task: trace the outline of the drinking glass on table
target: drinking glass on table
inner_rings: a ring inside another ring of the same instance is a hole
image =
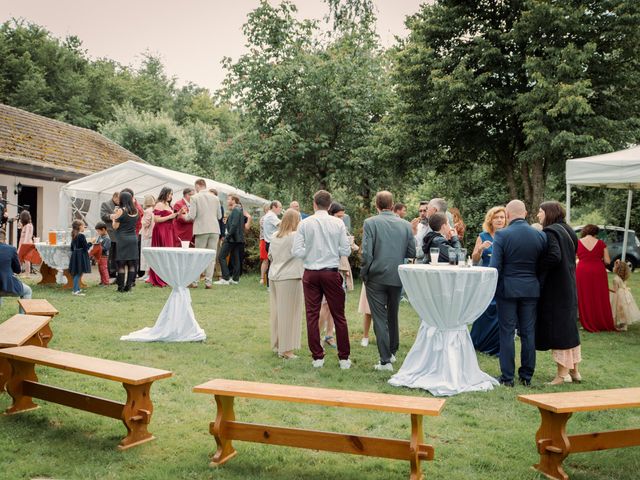
[[[458,265],[462,266],[466,266],[467,249],[466,248],[462,248],[458,250],[457,255],[458,261]]]
[[[439,248],[430,248],[430,263],[433,265],[437,265],[439,257]]]
[[[451,247],[448,249],[449,265],[456,265],[457,263],[457,253],[455,248],[451,248]]]

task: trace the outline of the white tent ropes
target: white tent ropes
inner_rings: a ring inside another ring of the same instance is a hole
[[[599,155],[569,160],[566,163],[566,184],[567,222],[570,222],[571,185],[624,189],[628,189],[628,196],[622,254],[622,260],[626,259],[631,208],[633,196],[633,190],[640,187],[640,145],[626,150]]]
[[[100,204],[111,199],[113,193],[127,187],[132,189],[138,202],[142,204],[145,195],[153,195],[156,199],[162,187],[170,187],[173,191],[173,202],[178,201],[182,196],[183,189],[189,186],[193,187],[196,180],[200,177],[160,167],[133,161],[128,161],[107,169],[71,182],[61,188],[60,195],[59,226],[68,227],[73,219],[82,217],[91,229],[99,220]],[[229,185],[205,178],[207,188],[215,188],[224,207],[227,195],[237,195],[245,209],[251,209],[261,207],[270,201],[248,193]]]

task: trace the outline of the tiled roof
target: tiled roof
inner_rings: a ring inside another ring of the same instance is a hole
[[[139,157],[98,133],[91,130],[78,127],[12,107],[0,103],[0,161],[3,160],[38,167],[51,168],[86,175],[97,172],[129,160],[144,162]]]

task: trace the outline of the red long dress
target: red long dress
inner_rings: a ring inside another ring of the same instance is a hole
[[[588,250],[581,241],[578,242],[577,255],[579,262],[576,269],[576,275],[579,313],[580,321],[584,329],[590,332],[609,331],[615,330],[609,296],[608,278],[603,260],[603,256],[606,245],[602,240],[598,240],[592,250]]]
[[[174,229],[173,220],[169,220],[164,222],[155,222],[152,233],[151,246],[154,247],[177,247],[178,245]],[[148,282],[155,286],[163,287],[167,285],[150,267]],[[172,215],[173,211],[154,209],[153,214],[156,216],[165,216]]]

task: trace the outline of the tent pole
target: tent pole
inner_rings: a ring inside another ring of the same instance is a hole
[[[571,186],[568,182],[566,185],[566,223],[570,225],[571,221],[571,216],[570,212],[571,206]]]
[[[625,229],[623,239],[622,257],[621,257],[624,262],[626,258],[628,239],[628,231],[630,222],[631,206],[632,206],[633,190],[629,188],[628,193],[628,197],[626,214],[625,225]]]

